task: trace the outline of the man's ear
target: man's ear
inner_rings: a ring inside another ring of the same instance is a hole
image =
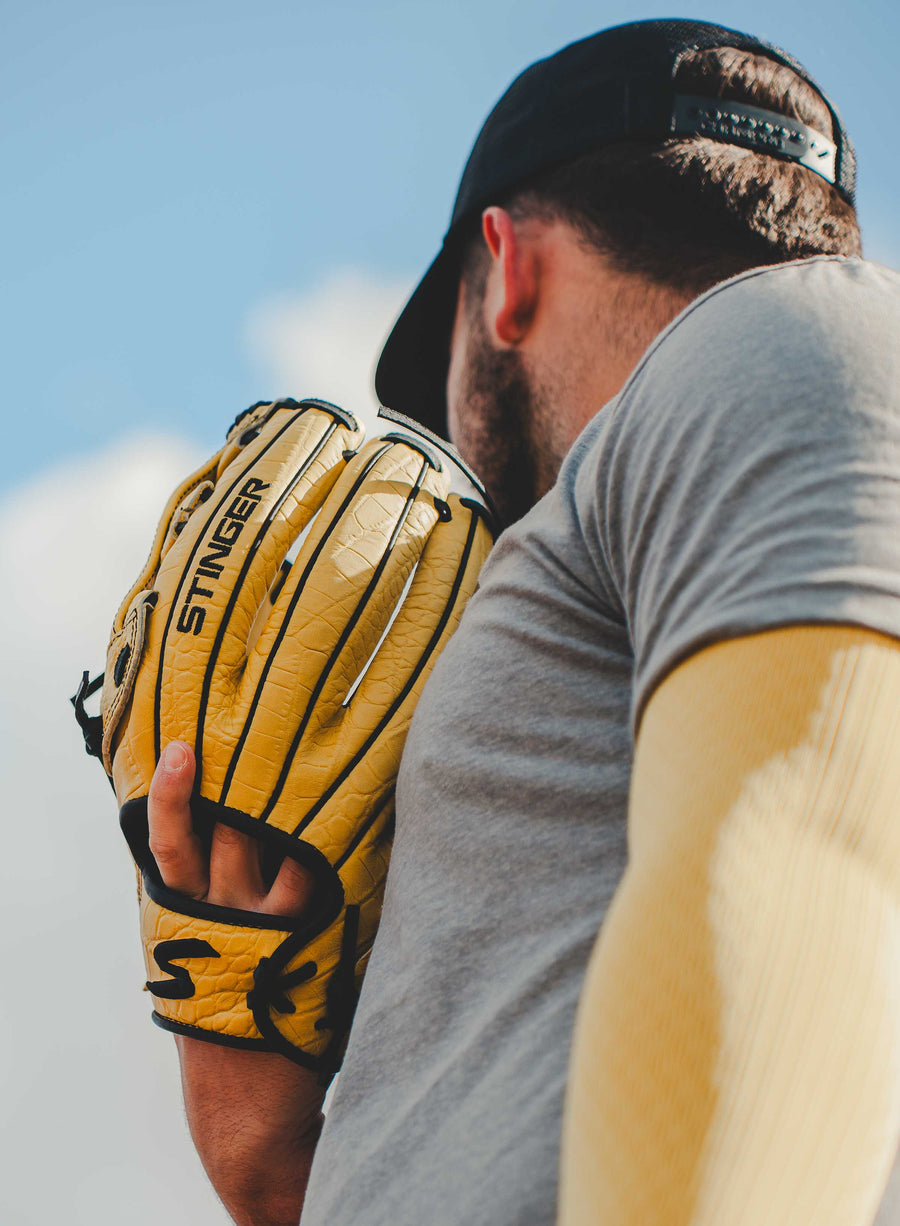
[[[521,343],[530,328],[537,304],[538,276],[536,253],[532,244],[517,230],[509,213],[500,206],[491,206],[482,213],[482,233],[490,253],[491,261],[485,296],[485,323],[493,340],[501,347],[512,347]]]

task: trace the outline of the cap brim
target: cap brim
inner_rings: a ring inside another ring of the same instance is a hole
[[[446,378],[449,362],[450,343],[457,299],[458,273],[458,256],[445,244],[403,309],[384,345],[375,372],[375,390],[381,403],[418,421],[443,438],[447,438]]]

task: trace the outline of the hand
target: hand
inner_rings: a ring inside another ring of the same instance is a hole
[[[213,1185],[238,1226],[293,1226],[300,1216],[309,1170],[322,1122],[321,1107],[323,1092],[315,1074],[274,1053],[244,1051],[177,1036],[185,1103],[192,1136]],[[220,823],[215,827],[208,859],[192,825],[190,799],[195,772],[194,754],[187,744],[177,740],[166,747],[151,783],[148,802],[150,845],[165,885],[198,900],[269,914],[299,915],[312,898],[313,876],[291,858],[284,861],[270,889],[261,876],[258,840]]]
[[[298,916],[311,901],[314,883],[313,875],[290,857],[285,858],[271,887],[265,886],[260,863],[260,843],[251,836],[221,823],[215,825],[208,860],[200,839],[193,830],[190,801],[195,771],[195,760],[191,747],[182,741],[173,741],[165,748],[150,784],[148,806],[149,844],[165,885],[196,900],[267,914]]]

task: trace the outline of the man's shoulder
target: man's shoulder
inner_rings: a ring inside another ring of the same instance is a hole
[[[652,344],[617,397],[595,416],[568,457],[560,478],[586,535],[605,540],[608,557],[614,553],[610,530],[617,527],[620,543],[639,530],[653,508],[668,500],[678,504],[678,514],[687,522],[714,497],[728,500],[741,490],[763,500],[784,497],[766,483],[799,489],[803,481],[822,482],[831,470],[843,472],[850,457],[881,455],[900,441],[900,273],[853,257],[814,257],[803,261],[751,270],[718,285],[690,304]]]
[[[854,257],[814,257],[805,260],[752,270],[717,285],[692,302],[651,344],[612,406],[606,444],[624,445],[630,437],[639,444],[647,429],[664,431],[668,437],[694,425],[706,431],[721,421],[728,433],[764,424],[785,411],[853,414],[857,407],[876,403],[900,416],[900,273]]]
[[[673,328],[686,317],[715,303],[717,308],[738,309],[738,304],[762,303],[783,304],[802,308],[803,304],[822,304],[823,296],[848,293],[854,296],[885,296],[895,299],[900,298],[900,273],[883,265],[854,256],[817,255],[787,262],[750,268],[713,286],[695,299],[673,322]]]
[[[898,634],[900,536],[900,278],[896,272],[857,260],[813,259],[747,274],[715,288],[691,305],[656,342],[616,401],[600,414],[595,440],[576,477],[575,492],[581,522],[598,569],[605,567],[605,586],[618,596],[635,650],[637,707],[676,663],[709,643],[790,623],[850,622],[893,635]]]
[[[674,375],[690,384],[719,382],[723,386],[757,386],[769,375],[782,381],[830,378],[838,365],[844,372],[855,362],[867,367],[873,360],[894,375],[894,354],[900,329],[900,273],[855,257],[819,256],[783,264],[752,269],[715,286],[689,304],[655,340],[633,373],[626,391],[655,380],[671,381]]]

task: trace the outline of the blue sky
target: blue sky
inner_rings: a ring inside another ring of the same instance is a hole
[[[478,125],[509,79],[529,61],[597,28],[639,16],[672,15],[670,5],[521,0],[360,3],[355,2],[156,0],[152,3],[42,0],[23,5],[1,4],[0,149],[5,185],[0,214],[6,244],[0,302],[8,412],[0,489],[19,482],[50,459],[92,450],[120,432],[151,427],[187,433],[209,446],[238,408],[271,392],[245,341],[248,313],[274,293],[303,294],[341,267],[410,282],[429,262],[443,231],[461,167]],[[900,175],[891,116],[897,108],[890,90],[900,24],[897,5],[885,1],[853,8],[830,1],[815,6],[762,0],[752,7],[730,1],[687,12],[752,30],[784,45],[808,65],[839,104],[858,144],[861,164],[860,207],[872,256],[891,263],[900,249],[893,227]]]

